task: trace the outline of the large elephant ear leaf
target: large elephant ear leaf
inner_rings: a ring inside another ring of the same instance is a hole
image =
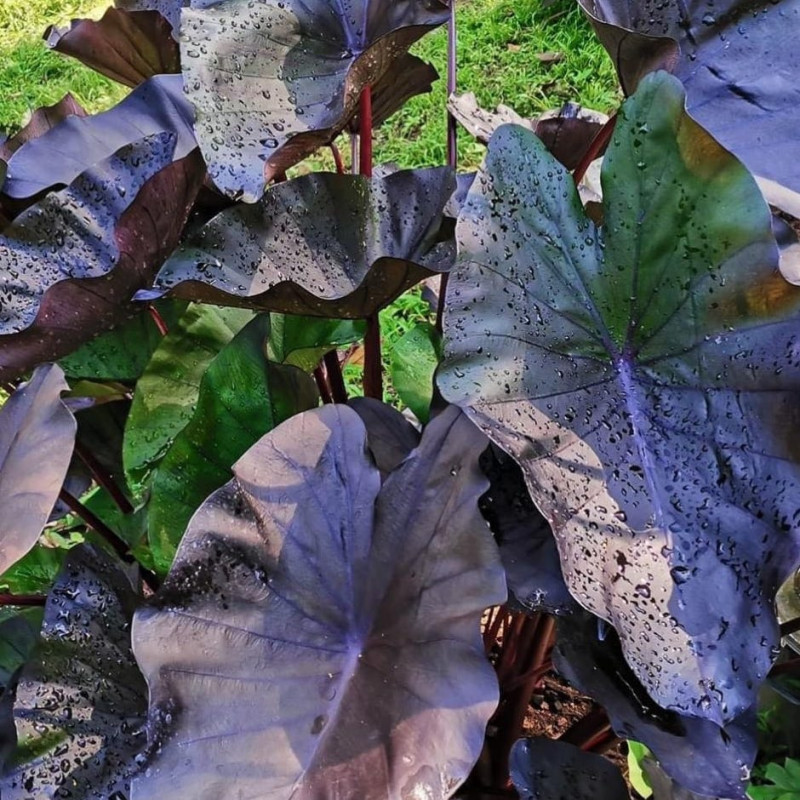
[[[482,651],[479,624],[482,610],[506,597],[496,550],[477,509],[477,499],[486,487],[476,464],[485,439],[456,408],[447,409],[427,427],[420,445],[384,483],[365,450],[367,433],[357,413],[345,406],[329,405],[294,417],[261,439],[234,467],[235,479],[210,497],[195,514],[155,605],[139,612],[134,623],[134,649],[151,689],[151,714],[171,721],[153,743],[157,755],[134,785],[134,797],[167,799],[192,797],[288,799],[420,797],[443,800],[465,779],[482,748],[485,725],[497,702],[496,679]]]
[[[650,696],[624,660],[617,635],[592,615],[584,612],[560,618],[553,660],[558,671],[573,686],[602,704],[616,733],[621,737],[643,743],[652,753],[666,773],[682,787],[705,797],[744,798],[751,767],[757,752],[754,709],[749,709],[734,721],[722,727],[707,719],[683,715],[661,708]]]
[[[9,161],[7,178],[2,187],[4,194],[16,199],[32,198],[53,187],[69,186],[83,173],[112,157],[120,149],[131,146],[143,139],[169,133],[174,136],[173,161],[182,159],[198,146],[194,137],[192,108],[183,94],[181,77],[177,75],[158,75],[144,82],[118,104],[107,111],[92,116],[72,115],[18,149]]]
[[[286,182],[271,188],[257,205],[239,205],[223,211],[183,243],[162,268],[156,280],[157,293],[186,299],[294,314],[343,318],[366,318],[420,280],[445,267],[438,262],[435,244],[445,204],[456,186],[451,170],[444,168],[398,171],[384,178],[317,173]]]
[[[800,105],[800,89],[796,77],[800,69],[800,58],[796,44],[800,31],[800,0],[778,0],[757,6],[747,0],[717,0],[712,4],[671,2],[659,3],[631,0],[579,0],[616,65],[623,87],[633,92],[642,76],[653,69],[670,68],[686,86],[688,111],[746,164],[753,173],[769,182],[765,188],[771,202],[800,217],[800,139],[796,134],[797,110]]]
[[[80,175],[67,189],[49,195],[15,219],[0,235],[0,287],[4,300],[0,316],[0,380],[12,379],[38,363],[59,358],[138,313],[142,307],[131,300],[135,292],[152,281],[153,275],[180,236],[204,175],[198,150],[176,162],[174,134],[165,132],[137,140]]]
[[[510,759],[510,770],[512,780],[521,800],[614,800],[629,800],[629,793],[619,768],[601,755],[583,751],[571,744],[542,737],[519,739],[512,748]]]
[[[146,686],[130,651],[130,625],[137,598],[127,578],[106,555],[84,544],[71,551],[47,601],[40,641],[22,672],[17,689],[14,710],[18,745],[0,782],[3,800],[26,800],[30,798],[73,797],[82,800],[105,800],[129,797],[130,777],[137,767],[136,757],[145,748]]]
[[[214,183],[231,196],[255,203],[270,180],[340,133],[356,110],[361,89],[377,82],[409,48],[427,31],[447,21],[448,6],[439,0],[344,0],[335,4],[321,0],[271,0],[257,4],[246,0],[226,0],[208,8],[198,1],[182,12],[180,39],[183,72],[188,95],[196,110],[198,139]]]
[[[320,398],[315,383],[310,376],[296,367],[269,362],[264,355],[265,343],[270,331],[269,315],[261,315],[248,324],[211,362],[201,380],[196,406],[189,422],[176,437],[160,463],[154,477],[150,497],[148,538],[156,569],[166,572],[171,564],[181,537],[192,515],[206,497],[232,478],[231,466],[263,435],[293,415],[317,406]]]
[[[459,263],[452,278],[446,326],[446,358],[438,377],[443,396],[460,405],[522,467],[531,496],[553,528],[570,592],[585,607],[613,624],[620,634],[625,657],[660,705],[718,721],[732,719],[751,706],[773,659],[778,637],[772,602],[776,590],[798,559],[800,473],[792,433],[800,421],[797,323],[800,292],[780,277],[768,209],[749,172],[685,114],[680,82],[663,72],[647,77],[623,107],[603,168],[605,227],[599,230],[585,215],[570,177],[530,132],[509,125],[498,130],[458,222]]]
[[[60,369],[52,364],[38,368],[29,382],[13,393],[0,409],[0,575],[33,548],[56,502],[71,460],[77,427],[74,417],[61,400],[61,393],[69,388]]]

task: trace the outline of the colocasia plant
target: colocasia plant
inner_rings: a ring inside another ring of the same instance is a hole
[[[775,595],[800,564],[800,300],[796,217],[800,215],[800,0],[634,3],[618,0],[582,3],[617,67],[625,99],[610,120],[572,110],[538,120],[487,112],[452,93],[447,165],[407,171],[372,163],[373,129],[439,76],[408,48],[438,26],[450,26],[449,89],[457,87],[454,0],[119,0],[101,18],[47,31],[49,45],[132,88],[125,100],[109,111],[89,116],[70,98],[42,111],[1,146],[0,270],[0,792],[4,800],[442,800],[449,797],[623,800],[630,788],[609,753],[634,740],[655,798],[745,798],[762,741],[766,685],[797,704],[800,662],[781,646],[799,624],[777,618]],[[422,281],[435,290],[432,313],[388,358],[396,390],[385,404],[380,311]],[[559,740],[530,735],[534,693],[544,680],[569,686],[591,699]],[[489,145],[478,174],[457,174],[456,118]],[[357,350],[363,359],[363,398],[345,384],[342,362]],[[295,174],[294,166],[329,147],[338,171]],[[587,169],[601,158],[600,184],[587,182]]]

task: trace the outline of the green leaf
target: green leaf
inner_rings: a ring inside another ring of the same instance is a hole
[[[265,343],[270,330],[269,315],[261,315],[248,324],[214,359],[202,379],[197,406],[190,421],[178,435],[159,466],[153,482],[149,518],[149,538],[156,569],[161,572],[167,572],[191,516],[209,494],[231,479],[231,467],[255,442],[281,422],[299,412],[315,407],[319,403],[316,385],[308,375],[295,367],[269,362],[265,355]]]
[[[38,639],[39,631],[43,617],[44,609],[39,607],[22,608],[2,607],[0,611],[0,695],[10,680],[15,671],[27,660]]]
[[[31,594],[47,594],[60,569],[67,554],[67,550],[60,548],[45,547],[41,545],[37,545],[0,577],[0,590],[20,595]]]
[[[421,422],[426,423],[428,419],[433,392],[433,377],[441,356],[441,337],[431,323],[421,323],[405,333],[393,346],[391,364],[391,377],[394,387],[403,403],[410,409]]]
[[[633,740],[627,740],[628,752],[627,759],[629,783],[641,797],[646,799],[652,796],[653,790],[647,777],[642,767],[642,763],[644,758],[651,755],[650,751],[645,745]]]
[[[644,78],[636,94],[623,105],[602,168],[604,224],[600,229],[585,215],[572,178],[531,132],[509,125],[498,129],[456,225],[460,259],[449,285],[445,324],[446,358],[437,376],[444,398],[466,408],[475,423],[520,464],[533,500],[552,525],[569,590],[582,605],[617,628],[626,659],[653,699],[663,707],[723,724],[752,706],[778,646],[773,594],[800,557],[797,507],[800,479],[794,433],[800,423],[798,337],[800,291],[781,278],[769,210],[751,174],[686,114],[682,85],[663,71]]]
[[[151,316],[143,308],[143,312],[118,328],[103,334],[83,345],[74,352],[58,361],[67,377],[97,380],[136,380],[142,375],[150,359],[163,338]],[[157,301],[156,308],[169,329],[176,325],[187,306],[184,301]]]
[[[325,354],[334,349],[348,345],[363,338],[366,326],[363,321],[325,319],[316,317],[309,317],[272,313],[271,318],[271,329],[267,342],[267,357],[274,362],[293,365],[307,372],[313,370]]]
[[[212,359],[252,317],[252,313],[241,309],[191,305],[168,335],[161,340],[137,385],[126,426],[123,447],[123,460],[128,481],[132,486],[141,483],[167,450],[175,437],[190,420],[197,399],[201,378]]]

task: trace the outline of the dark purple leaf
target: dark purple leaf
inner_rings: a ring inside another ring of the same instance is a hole
[[[7,162],[19,148],[42,135],[58,125],[70,116],[85,117],[86,112],[71,94],[67,94],[59,101],[51,106],[41,107],[34,111],[29,122],[21,130],[4,141],[0,147],[0,159]]]
[[[483,609],[505,599],[504,580],[494,545],[476,508],[485,485],[476,463],[485,440],[456,408],[448,408],[428,426],[420,445],[384,483],[365,450],[367,433],[356,412],[343,405],[329,405],[294,417],[263,438],[234,466],[235,479],[210,497],[195,514],[155,606],[138,612],[134,625],[134,649],[150,685],[152,715],[172,721],[153,743],[157,754],[146,773],[135,779],[134,797],[168,799],[206,796],[221,800],[244,797],[384,800],[388,797],[422,797],[443,800],[465,779],[482,748],[485,725],[497,701],[497,683],[482,650],[479,622]]]
[[[624,90],[632,93],[647,71],[670,67],[686,86],[688,111],[758,176],[776,184],[779,191],[769,199],[800,217],[800,139],[797,135],[797,110],[800,105],[800,56],[796,45],[800,30],[800,0],[774,0],[766,4],[749,0],[716,0],[712,3],[647,0],[581,0],[581,5],[590,16],[601,40],[615,62]]]
[[[100,20],[82,19],[73,21],[69,29],[61,29],[51,26],[45,34],[46,43],[56,51],[75,58],[92,69],[120,83],[133,88],[157,74],[180,73],[180,54],[169,23],[156,11],[129,12],[110,7]]]
[[[380,472],[384,479],[402,463],[419,444],[420,434],[414,426],[396,409],[373,398],[357,397],[350,400],[348,404],[359,416],[367,431],[367,445]]]
[[[554,661],[557,669],[573,686],[602,704],[618,736],[641,742],[650,749],[665,771],[682,786],[699,794],[744,799],[751,766],[756,756],[755,713],[750,709],[723,728],[708,719],[682,715],[662,708],[655,703],[624,660],[616,634],[596,617],[583,613],[559,618]]]
[[[140,299],[164,295],[203,302],[304,315],[343,318],[366,318],[435,270],[448,268],[437,261],[434,246],[442,218],[442,210],[454,188],[453,172],[446,168],[399,171],[381,179],[319,172],[276,185],[256,204],[241,204],[221,212],[199,231],[189,237],[161,268],[155,283],[157,293],[141,292]]]
[[[181,14],[181,58],[187,93],[197,112],[197,136],[214,183],[229,195],[250,202],[258,201],[271,179],[335,137],[355,113],[362,88],[377,83],[424,33],[446,22],[450,12],[441,0],[342,0],[334,4],[323,0],[295,0],[255,3],[245,0],[229,0],[203,9],[195,2]]]
[[[175,138],[172,160],[177,161],[187,156],[196,146],[193,129],[193,116],[191,107],[183,94],[181,76],[165,74],[148,80],[112,109],[99,114],[85,117],[72,116],[17,150],[8,163],[8,175],[2,191],[11,198],[29,198],[53,187],[69,186],[83,173],[110,158],[122,148],[132,146],[146,137],[171,132]]]
[[[372,124],[374,129],[380,126],[386,121],[410,99],[418,95],[431,92],[433,82],[439,78],[438,72],[432,65],[409,53],[399,57],[391,69],[384,73],[372,87]],[[351,133],[358,133],[360,129],[360,117],[358,111],[350,120],[347,127]]]
[[[16,390],[0,409],[0,575],[34,546],[52,511],[65,478],[72,454],[76,430],[75,419],[59,397],[68,387],[60,369],[53,364],[36,369],[31,381]]]
[[[114,0],[114,4],[117,8],[131,12],[136,12],[153,10],[161,14],[167,21],[172,29],[174,38],[177,38],[180,27],[181,9],[190,6],[191,0]],[[195,6],[210,5],[220,0],[195,0]]]
[[[137,769],[136,758],[147,743],[144,730],[147,702],[147,688],[130,651],[130,624],[137,600],[129,581],[109,557],[85,544],[72,550],[48,598],[39,645],[21,674],[14,707],[18,745],[0,782],[3,800],[74,798],[78,800],[121,800],[129,796],[130,776]]]
[[[680,786],[668,776],[655,760],[650,757],[644,757],[642,766],[652,790],[653,800],[725,800],[722,798],[711,798],[694,793]]]
[[[198,151],[175,162],[175,134],[164,133],[139,140],[81,175],[69,188],[49,195],[19,216],[0,236],[0,291],[4,298],[0,319],[0,379],[13,378],[37,363],[61,357],[102,332],[112,329],[142,309],[130,301],[136,291],[149,283],[168,253],[175,247],[203,179],[203,170]]]
[[[629,800],[628,790],[619,768],[602,756],[589,752],[584,752],[571,744],[541,737],[518,739],[511,752],[510,763],[511,777],[521,800]]]
[[[480,107],[474,94],[470,92],[459,96],[453,95],[448,101],[448,108],[462,126],[482,144],[487,144],[495,130],[502,125],[511,123],[522,126],[536,133],[548,149],[567,169],[572,170],[577,166],[595,136],[607,121],[607,116],[572,103],[566,103],[560,111],[547,112],[534,119],[523,118],[509,106],[499,105],[494,113]]]
[[[578,607],[568,590],[564,579],[555,540],[549,524],[531,500],[522,471],[512,458],[493,444],[481,455],[481,467],[491,486],[480,502],[481,511],[495,536],[505,570],[511,605],[529,613],[542,611],[558,615],[575,611]]]
[[[461,261],[450,280],[445,328],[447,357],[438,374],[443,397],[465,407],[490,437],[521,464],[531,496],[554,530],[568,587],[579,603],[610,622],[620,633],[626,658],[654,698],[664,706],[721,722],[735,718],[751,706],[775,656],[778,634],[773,608],[774,593],[800,557],[800,473],[792,432],[800,423],[798,337],[799,291],[780,277],[768,208],[748,171],[685,114],[680,82],[663,72],[647,77],[623,107],[603,167],[605,225],[600,230],[585,216],[571,177],[531,133],[511,125],[498,129],[457,225]]]

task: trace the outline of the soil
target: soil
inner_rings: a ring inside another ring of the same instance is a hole
[[[546,676],[532,698],[526,716],[523,729],[525,736],[545,736],[552,739],[557,739],[591,711],[594,702],[567,684],[557,673],[553,672]],[[623,741],[619,741],[603,754],[619,768],[628,783],[627,747]],[[632,797],[639,797],[630,788]]]

